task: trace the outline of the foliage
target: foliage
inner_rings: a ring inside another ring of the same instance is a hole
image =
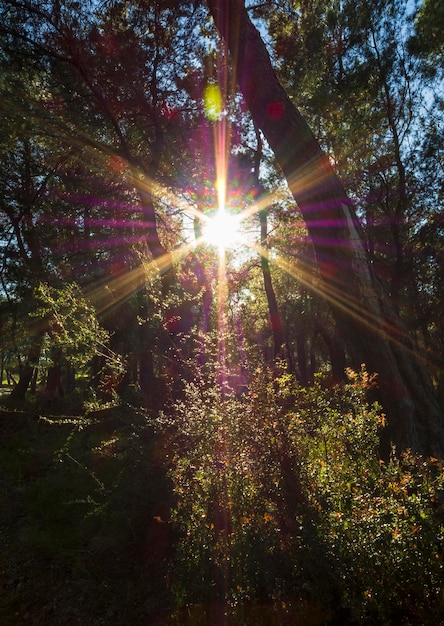
[[[443,532],[443,466],[437,461],[394,452],[385,463],[378,456],[378,433],[386,420],[378,404],[369,404],[366,397],[375,380],[363,368],[358,372],[348,371],[348,383],[332,388],[320,374],[311,387],[301,388],[290,374],[275,375],[258,368],[248,396],[238,397],[228,391],[220,393],[213,379],[187,384],[185,400],[177,403],[171,416],[163,414],[157,423],[165,438],[164,445],[176,498],[173,518],[180,535],[173,578],[178,602],[205,605],[213,601],[226,602],[226,610],[240,619],[248,602],[272,602],[276,610],[288,602],[288,611],[297,597],[314,603],[331,615],[339,605],[349,617],[364,623],[436,623],[442,615],[441,597]]]
[[[442,3],[437,0],[424,0],[421,7],[417,13],[415,20],[416,36],[409,42],[414,52],[420,54],[442,57],[444,53],[444,39],[442,31],[442,26],[444,18],[444,9]]]
[[[43,320],[43,327],[47,330],[52,348],[62,351],[65,359],[74,367],[81,367],[88,363],[96,354],[109,353],[106,346],[109,341],[109,334],[99,323],[94,309],[85,300],[78,285],[74,283],[65,283],[61,288],[54,288],[47,284],[41,283],[36,290],[36,299],[39,306],[32,316]]]

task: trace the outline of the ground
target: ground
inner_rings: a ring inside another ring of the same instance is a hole
[[[104,451],[99,444],[106,439],[122,444],[124,433],[128,439],[128,429],[110,413],[105,416],[109,423],[83,433],[76,431],[68,449],[60,452],[73,431],[72,424],[56,425],[43,422],[35,415],[17,411],[1,411],[0,416],[0,572],[1,579],[0,622],[5,626],[23,624],[30,626],[44,625],[163,624],[173,609],[165,581],[171,544],[166,523],[159,523],[155,514],[169,497],[158,488],[163,479],[158,476],[153,490],[145,480],[156,470],[147,456],[145,466],[129,485],[131,471],[125,465],[130,456],[141,465],[136,450]]]

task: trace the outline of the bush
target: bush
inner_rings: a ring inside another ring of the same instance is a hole
[[[176,499],[173,518],[180,536],[172,578],[179,605],[221,603],[243,624],[246,604],[271,602],[277,612],[301,602],[324,610],[323,618],[332,617],[341,609],[342,623],[354,620],[363,623],[438,623],[442,617],[443,466],[436,460],[393,453],[387,464],[378,459],[379,432],[386,422],[380,406],[367,402],[367,393],[376,380],[362,368],[359,372],[348,371],[348,383],[330,388],[321,375],[310,388],[301,388],[293,376],[283,373],[277,377],[262,369],[257,370],[248,395],[238,397],[226,389],[221,391],[213,379],[187,384],[184,399],[159,418],[157,426],[162,432]]]

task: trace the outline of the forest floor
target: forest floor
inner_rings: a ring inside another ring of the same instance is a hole
[[[82,624],[86,626],[178,623],[171,616],[174,612],[166,580],[172,544],[168,524],[158,516],[169,501],[167,482],[159,467],[153,465],[150,452],[141,454],[142,445],[130,449],[130,444],[139,443],[122,416],[105,411],[101,420],[97,411],[92,428],[83,430],[67,416],[60,422],[52,423],[31,412],[0,410],[0,623],[5,626],[24,624],[33,626]]]

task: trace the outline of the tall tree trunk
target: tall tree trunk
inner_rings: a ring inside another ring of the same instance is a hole
[[[157,224],[157,219],[153,202],[150,194],[142,189],[138,190],[145,222],[144,227],[146,231],[146,243],[161,278],[162,292],[165,297],[168,294],[169,290],[176,280],[175,272],[173,266],[171,255],[163,245],[160,239]]]
[[[377,64],[384,97],[384,104],[388,126],[393,141],[393,155],[398,177],[396,205],[393,214],[388,216],[394,245],[395,257],[391,272],[391,299],[398,313],[400,309],[400,298],[402,290],[407,285],[406,274],[406,257],[404,233],[406,226],[406,218],[409,201],[407,189],[407,175],[402,156],[401,140],[399,135],[397,117],[394,103],[384,66],[378,46],[373,27],[371,31],[373,47]]]
[[[274,358],[285,357],[285,340],[282,321],[272,281],[268,256],[268,216],[266,208],[259,211],[260,231],[261,259],[261,266],[268,307],[270,325],[273,337],[274,347]],[[254,162],[254,183],[257,189],[261,189],[259,177],[259,172],[262,153],[262,142],[259,130],[255,125],[257,145]]]
[[[44,336],[46,331],[42,330],[37,332],[32,341],[26,361],[22,369],[21,368],[19,379],[17,384],[11,392],[10,397],[11,400],[23,400],[33,377],[35,369],[38,365],[42,349]]]
[[[308,367],[307,352],[306,348],[305,337],[302,329],[299,328],[296,335],[296,349],[298,369],[298,379],[301,385],[305,387],[309,382]]]
[[[346,377],[345,373],[346,363],[346,358],[344,350],[344,346],[342,340],[338,335],[337,329],[333,327],[333,332],[330,334],[326,329],[326,325],[321,322],[317,327],[317,331],[322,338],[326,346],[330,356],[331,370],[332,379],[334,383],[339,383],[344,381]]]
[[[275,293],[272,282],[269,261],[265,251],[261,254],[261,266],[265,291],[267,299],[269,315],[270,325],[273,337],[274,345],[274,358],[285,356],[285,341],[282,322]],[[260,224],[261,231],[260,235],[261,243],[261,250],[266,251],[267,245],[267,212],[265,208],[259,212]]]
[[[45,390],[46,394],[46,397],[53,398],[64,395],[64,391],[62,381],[62,372],[61,368],[62,354],[61,350],[57,348],[52,348],[51,353],[52,364],[48,368]]]
[[[389,420],[388,436],[400,448],[411,448],[419,452],[441,456],[444,452],[444,419],[425,365],[417,355],[381,286],[374,278],[354,211],[341,183],[304,119],[290,100],[277,78],[265,46],[259,33],[250,20],[242,0],[206,0],[217,27],[228,47],[241,90],[254,121],[261,130],[273,151],[302,214],[314,248],[322,282],[320,288],[330,304],[341,335],[344,339],[353,367],[365,362],[368,369],[379,374],[379,396]]]

